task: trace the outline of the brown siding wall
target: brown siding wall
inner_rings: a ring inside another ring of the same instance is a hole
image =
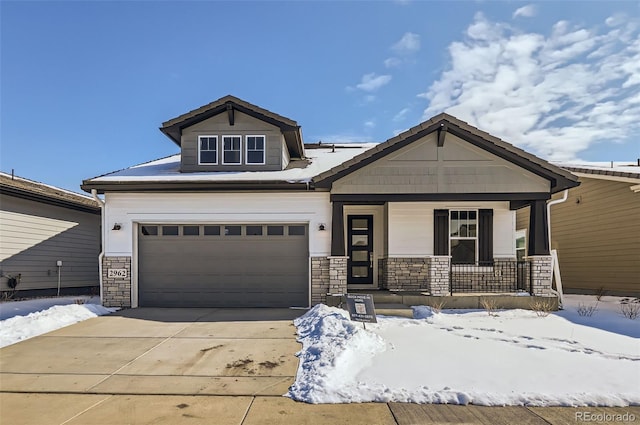
[[[181,171],[186,172],[213,171],[273,171],[282,169],[282,158],[283,136],[279,128],[240,112],[236,111],[234,125],[230,126],[226,112],[215,116],[187,128],[183,129],[181,142],[182,146],[182,158]],[[246,160],[245,156],[246,148],[244,135],[266,135],[265,160],[265,165],[222,165],[222,135],[242,135],[242,162]],[[198,135],[218,135],[218,165],[198,165]]]
[[[100,214],[93,214],[0,194],[1,215],[0,224],[0,291],[8,290],[7,277],[21,274],[21,280],[17,290],[35,290],[57,288],[57,260],[62,260],[61,288],[99,286],[98,256],[100,251]]]
[[[552,248],[558,251],[560,269],[564,288],[581,292],[594,292],[603,287],[609,294],[640,295],[640,193],[635,193],[630,190],[631,183],[627,183],[581,177],[581,186],[570,190],[568,200],[564,203],[553,206],[551,211],[552,233]],[[517,229],[528,228],[528,208],[517,211]],[[556,194],[553,199],[559,198],[561,194]]]

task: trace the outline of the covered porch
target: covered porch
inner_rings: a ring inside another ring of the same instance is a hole
[[[369,291],[439,297],[475,294],[493,294],[550,296],[552,271],[547,238],[547,218],[543,200],[522,201],[486,200],[482,202],[458,199],[454,201],[417,200],[412,196],[406,201],[391,199],[372,202],[341,200],[340,196],[332,195],[331,257],[312,259],[313,304],[353,291]],[[530,256],[518,259],[516,252],[514,223],[515,209],[522,205],[531,205],[531,210],[538,212],[530,215],[532,234],[528,239]]]

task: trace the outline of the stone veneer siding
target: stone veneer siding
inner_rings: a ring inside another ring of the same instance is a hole
[[[553,272],[552,267],[552,256],[530,256],[525,259],[530,262],[531,274],[531,287],[532,295],[537,296],[551,296],[552,282],[552,276]]]
[[[329,288],[328,293],[334,295],[343,294],[347,294],[347,269],[348,257],[335,257],[328,257],[329,263]]]
[[[329,292],[330,284],[330,260],[326,257],[311,257],[311,301],[312,305],[326,303],[327,299],[327,293]]]
[[[450,295],[450,266],[451,256],[432,256],[426,258],[428,269],[428,286],[429,291],[432,296],[446,296]]]
[[[382,259],[379,263],[381,266],[381,286],[385,289],[392,290],[419,291],[423,291],[427,289],[428,281],[428,264],[426,258],[405,258],[391,257]]]
[[[105,307],[114,307],[127,308],[131,307],[131,257],[123,256],[111,257],[103,256],[102,281],[102,302]],[[108,278],[108,269],[127,269],[127,278]]]

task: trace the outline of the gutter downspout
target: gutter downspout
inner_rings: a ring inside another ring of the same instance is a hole
[[[548,235],[549,249],[551,254],[551,250],[551,206],[558,204],[563,203],[568,199],[568,189],[565,189],[562,198],[555,200],[547,202],[547,213],[548,231]],[[562,309],[562,301],[563,295],[562,290],[559,292],[551,287],[551,292],[558,297],[560,306]],[[555,271],[556,264],[552,264],[552,273],[556,272]],[[552,261],[557,261],[557,255],[553,256],[552,254]]]
[[[101,238],[101,251],[98,256],[99,266],[99,273],[100,295],[100,300],[101,306],[103,303],[103,260],[105,253],[105,236],[106,232],[105,221],[105,202],[98,197],[96,189],[92,189],[91,192],[92,197],[99,203],[101,210],[102,233]]]

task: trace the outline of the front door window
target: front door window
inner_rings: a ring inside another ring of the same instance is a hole
[[[349,215],[347,220],[348,222],[348,284],[373,284],[373,215]]]

